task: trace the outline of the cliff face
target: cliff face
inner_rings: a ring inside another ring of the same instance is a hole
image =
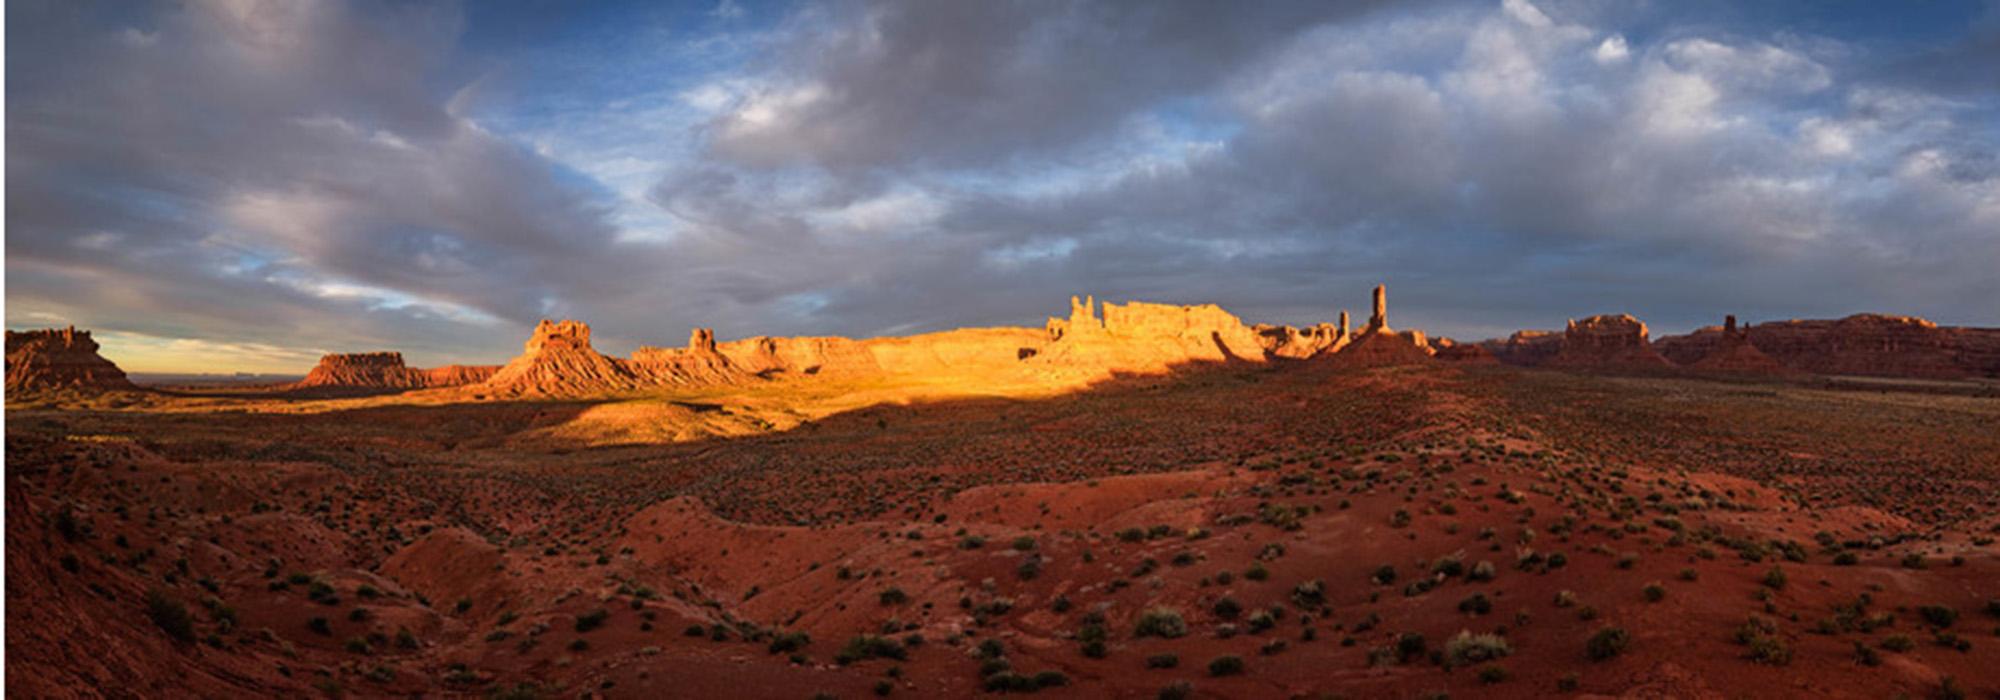
[[[1520,330],[1503,340],[1487,340],[1478,344],[1504,363],[1527,366],[1540,366],[1553,359],[1561,349],[1563,336],[1552,331],[1532,330]]]
[[[1348,342],[1345,332],[1334,324],[1323,323],[1303,328],[1259,324],[1252,327],[1266,353],[1273,357],[1289,359],[1307,359],[1327,352],[1336,352]]]
[[[1651,348],[1646,324],[1628,314],[1592,316],[1581,321],[1571,320],[1563,336],[1560,347],[1546,365],[1552,367],[1587,369],[1593,368],[1624,369],[1668,368],[1671,364]]]
[[[543,319],[525,344],[523,354],[510,361],[479,387],[486,391],[505,396],[577,397],[623,392],[649,384],[625,362],[598,353],[591,347],[589,326],[571,319],[558,322]]]
[[[63,329],[46,329],[21,332],[6,331],[6,390],[9,398],[56,392],[95,393],[107,391],[137,389],[116,365],[98,354],[99,347],[88,331],[78,331],[73,326]]]
[[[724,344],[719,351],[733,363],[760,377],[772,378],[806,376],[864,376],[882,373],[882,368],[864,343],[841,337],[776,337],[760,336]]]
[[[1943,327],[1922,318],[1873,314],[1859,314],[1836,320],[1794,320],[1764,323],[1747,327],[1743,335],[1757,350],[1787,368],[1820,374],[1938,378],[1986,377],[2000,376],[2000,329]],[[1725,345],[1726,328],[1708,327],[1687,335],[1660,339],[1655,345],[1663,355],[1683,364],[1694,364]]]
[[[1095,370],[1153,372],[1190,362],[1265,361],[1265,351],[1256,332],[1216,305],[1178,306],[1137,302],[1104,305],[1103,319],[1096,318],[1094,298],[1081,302],[1073,297],[1070,319],[1049,319],[1044,343],[1028,361],[1036,365]]]
[[[1792,371],[1759,349],[1750,338],[1748,327],[1738,327],[1735,316],[1729,315],[1712,348],[1698,360],[1688,365],[1692,370],[1738,374],[1784,374]]]
[[[1956,349],[1958,365],[1975,376],[2000,378],[2000,328],[1951,327],[1945,329]]]
[[[443,387],[473,384],[484,382],[495,374],[501,366],[495,365],[446,365],[441,367],[413,370],[423,375],[426,387]]]
[[[1831,322],[1782,322],[1759,325],[1752,339],[1788,364],[1820,374],[1876,374],[1917,377],[1955,377],[1967,373],[1956,363],[1956,353],[1948,335],[1932,322],[1915,317],[1859,314]]]
[[[1483,346],[1476,344],[1458,343],[1449,338],[1439,338],[1431,343],[1435,352],[1434,357],[1441,361],[1464,365],[1497,365],[1501,362]]]
[[[640,347],[627,365],[641,379],[647,383],[668,385],[721,384],[737,383],[746,379],[750,373],[738,368],[719,351],[711,329],[697,328],[692,331],[686,348]]]
[[[490,377],[499,367],[452,365],[430,369],[408,368],[400,352],[384,352],[330,354],[323,356],[315,367],[295,387],[305,389],[409,389],[451,386],[481,382]]]
[[[1027,364],[1023,361],[1039,353],[1047,338],[1046,330],[1026,327],[1001,327],[997,328],[967,328],[915,336],[874,338],[856,342],[867,350],[873,362],[886,373],[895,374],[1001,373],[1020,370]]]

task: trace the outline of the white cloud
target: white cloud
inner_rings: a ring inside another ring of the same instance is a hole
[[[1624,62],[1630,56],[1626,38],[1621,34],[1613,34],[1602,41],[1593,52],[1593,57],[1596,62],[1602,65],[1610,65]]]
[[[1503,0],[1502,6],[1505,13],[1511,18],[1528,26],[1536,28],[1547,28],[1553,26],[1555,22],[1528,0]]]
[[[1847,156],[1854,152],[1854,129],[1842,123],[1822,117],[1815,116],[1803,120],[1799,127],[1799,134],[1802,142],[1811,152],[1821,156]]]
[[[1826,67],[1799,53],[1765,43],[1751,43],[1739,46],[1704,38],[1693,38],[1669,42],[1661,52],[1665,61],[1676,69],[1700,74],[1723,86],[1749,92],[1765,92],[1769,91],[1808,93],[1821,90],[1832,84],[1831,74]]]

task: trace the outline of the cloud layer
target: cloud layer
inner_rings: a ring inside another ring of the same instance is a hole
[[[1669,330],[1707,323],[1727,312],[1756,319],[1885,310],[1993,326],[2000,316],[2000,99],[1989,78],[1954,68],[1991,50],[1995,13],[1943,19],[1949,42],[1832,33],[1704,16],[1662,19],[1557,3],[1273,4],[1225,11],[1214,3],[826,3],[777,8],[735,5],[642,17],[637,9],[533,38],[487,36],[496,7],[212,2],[129,15],[127,6],[10,2],[7,189],[9,327],[66,321],[146,338],[191,339],[300,353],[398,347],[423,363],[504,359],[541,315],[588,319],[617,351],[712,324],[722,333],[900,333],[967,325],[1035,322],[1073,294],[1222,304],[1256,321],[1312,322],[1364,303],[1369,285],[1389,281],[1399,323],[1474,338],[1597,312],[1631,311]]]

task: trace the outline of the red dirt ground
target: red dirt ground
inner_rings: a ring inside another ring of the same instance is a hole
[[[262,397],[151,398],[101,406],[8,408],[7,691],[26,697],[152,696],[839,697],[952,697],[1009,689],[1061,697],[1548,697],[1990,697],[2000,693],[2000,400],[1889,385],[1847,390],[1804,382],[1598,377],[1500,367],[1355,370],[1303,364],[1192,371],[1051,396],[928,398],[825,412],[754,397],[667,397],[612,413],[701,423],[702,430],[582,430],[614,404],[581,401],[456,404],[414,398],[345,402]],[[1505,656],[1466,659],[1462,632],[1505,640]],[[1592,635],[1616,629],[1626,642],[1590,654]]]

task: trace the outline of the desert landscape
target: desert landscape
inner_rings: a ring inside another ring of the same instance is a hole
[[[958,699],[1444,700],[1448,698],[2000,700],[2000,0],[1902,2],[1557,0],[2,0],[0,295],[6,326],[0,695],[25,698]]]
[[[1884,316],[1724,326],[1657,340],[1632,316],[1600,316],[1492,342],[1462,343],[1391,328],[1381,287],[1365,325],[1248,326],[1221,308],[1081,301],[1042,328],[970,329],[898,338],[753,338],[724,342],[697,328],[685,347],[641,349],[628,359],[597,353],[584,323],[544,321],[506,366],[411,369],[391,350],[327,356],[296,384],[219,388],[134,387],[81,329],[7,333],[7,689],[12,694],[185,696],[846,697],[1038,693],[1058,697],[1986,697],[2000,692],[2000,460],[2000,332]]]

